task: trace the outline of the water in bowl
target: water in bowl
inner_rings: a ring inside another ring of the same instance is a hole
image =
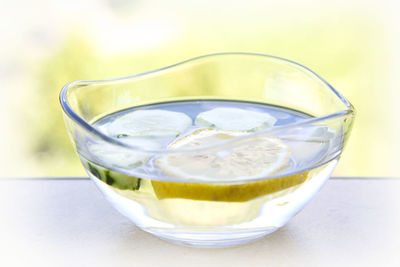
[[[207,100],[191,100],[152,104],[119,111],[96,120],[93,124],[97,129],[119,141],[140,148],[136,150],[89,140],[79,140],[80,157],[91,178],[115,207],[142,229],[164,239],[177,243],[200,247],[232,246],[265,236],[282,226],[310,200],[329,177],[337,163],[338,157],[335,153],[336,139],[340,138],[340,134],[325,126],[317,125],[301,126],[268,133],[268,129],[283,127],[288,124],[300,123],[311,116],[291,109],[260,103],[237,101]],[[156,152],[164,149],[172,153]]]

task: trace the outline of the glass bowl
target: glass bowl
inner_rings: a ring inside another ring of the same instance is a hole
[[[355,114],[352,105],[330,85],[310,69],[287,59],[255,53],[217,53],[194,58],[172,65],[140,74],[108,80],[70,82],[61,90],[60,99],[68,132],[85,169],[92,180],[113,206],[140,228],[164,240],[193,247],[223,247],[239,245],[266,236],[284,225],[310,201],[328,179],[336,166],[350,132]]]

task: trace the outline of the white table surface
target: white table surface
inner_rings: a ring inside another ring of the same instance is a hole
[[[285,227],[258,241],[238,247],[221,249],[196,249],[170,244],[142,231],[121,215],[105,200],[90,180],[83,178],[45,178],[43,179],[0,179],[0,266],[187,266],[243,266],[247,267],[256,266],[400,266],[400,179],[379,179],[335,178],[331,179],[305,209],[292,219]]]

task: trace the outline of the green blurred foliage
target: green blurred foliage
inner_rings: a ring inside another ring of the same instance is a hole
[[[335,21],[324,21],[324,23],[308,25],[308,32],[301,31],[305,25],[281,25],[279,31],[260,26],[252,31],[242,30],[233,34],[227,34],[220,36],[208,36],[194,34],[196,27],[204,27],[204,25],[193,26],[193,33],[188,33],[178,40],[159,49],[150,50],[145,53],[126,53],[118,56],[106,57],[96,50],[96,44],[78,31],[71,35],[39,65],[37,89],[32,101],[38,108],[36,113],[31,115],[29,121],[33,130],[32,136],[28,137],[32,140],[31,153],[35,156],[45,175],[84,175],[83,170],[68,138],[64,125],[58,95],[62,87],[71,81],[113,78],[150,70],[203,54],[224,51],[245,51],[272,54],[292,59],[310,67],[329,81],[336,81],[333,85],[353,102],[360,111],[354,132],[345,155],[345,162],[340,165],[337,175],[344,175],[358,173],[365,175],[362,171],[366,163],[373,161],[370,154],[358,152],[358,145],[370,141],[374,136],[373,131],[365,135],[365,129],[370,129],[368,116],[374,116],[373,111],[366,106],[373,102],[379,91],[374,89],[379,88],[378,81],[381,74],[377,65],[381,64],[378,56],[379,46],[379,28],[374,22],[352,18],[338,25]],[[187,88],[186,84],[190,84],[194,82],[182,80],[175,89],[184,93]],[[361,95],[359,88],[371,87],[370,93]],[[363,73],[369,73],[369,77],[364,77]],[[375,64],[365,64],[371,61]]]
[[[30,137],[36,142],[30,142],[31,146],[31,151],[37,158],[45,173],[49,175],[64,175],[83,174],[66,132],[63,120],[62,113],[58,99],[58,95],[62,87],[69,82],[79,79],[85,79],[93,77],[94,70],[92,66],[96,66],[98,61],[90,43],[79,35],[73,35],[68,38],[62,46],[57,49],[52,55],[42,62],[38,69],[37,86],[33,100],[37,108],[35,113],[30,115],[30,121],[33,136]]]

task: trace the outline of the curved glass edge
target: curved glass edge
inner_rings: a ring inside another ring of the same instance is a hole
[[[291,128],[324,121],[329,119],[350,116],[354,119],[355,110],[352,104],[326,81],[316,73],[304,65],[288,59],[276,56],[258,53],[244,52],[222,52],[218,53],[213,53],[192,58],[170,65],[145,72],[132,75],[109,79],[99,80],[81,80],[70,82],[63,87],[60,93],[59,101],[65,114],[73,121],[85,130],[97,136],[101,139],[114,145],[143,152],[156,153],[167,153],[197,151],[200,149],[207,149],[234,142],[241,139],[245,139],[257,135],[267,134]],[[109,83],[131,79],[157,73],[190,62],[209,57],[218,56],[223,56],[226,55],[241,55],[266,57],[284,61],[299,67],[309,72],[322,82],[332,91],[333,91],[348,109],[320,117],[306,119],[300,122],[289,124],[260,131],[248,134],[249,135],[236,137],[226,141],[222,141],[211,145],[194,148],[159,149],[146,149],[122,142],[105,134],[98,130],[83,119],[72,109],[67,100],[67,93],[69,89],[75,85],[82,84]]]

